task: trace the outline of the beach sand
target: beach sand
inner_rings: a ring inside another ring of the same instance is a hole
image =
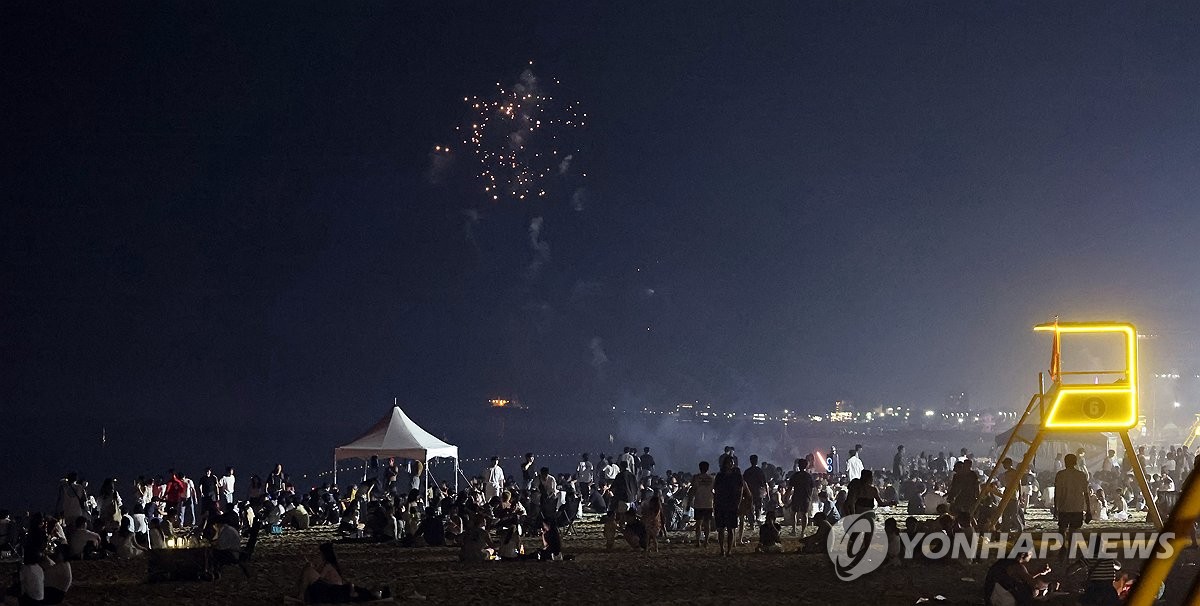
[[[371,587],[390,586],[398,602],[430,604],[592,603],[611,604],[770,604],[782,603],[880,605],[916,604],[921,597],[940,604],[982,604],[982,584],[989,562],[908,563],[883,568],[851,582],[838,581],[826,556],[752,553],[755,543],[739,546],[732,557],[720,557],[714,541],[706,550],[687,544],[683,533],[674,533],[671,544],[663,544],[659,553],[644,554],[623,544],[607,552],[595,516],[588,516],[564,542],[564,551],[576,559],[560,562],[492,562],[468,565],[458,562],[456,548],[407,548],[386,544],[338,544],[336,549],[347,579]],[[71,605],[116,604],[133,606],[157,604],[176,606],[232,604],[282,604],[285,595],[297,595],[296,581],[306,558],[316,560],[315,545],[333,537],[328,527],[261,538],[247,579],[237,568],[228,568],[217,582],[148,582],[145,560],[75,562],[75,583],[67,599]],[[1167,604],[1181,604],[1181,593],[1196,575],[1200,552],[1186,549],[1176,565],[1168,587]],[[796,541],[784,530],[784,549],[794,550]],[[1093,530],[1115,526],[1108,523],[1091,525]],[[536,538],[528,539],[527,550],[539,544]],[[1045,515],[1034,524],[1047,525]],[[5,573],[16,569],[14,565],[5,565]]]

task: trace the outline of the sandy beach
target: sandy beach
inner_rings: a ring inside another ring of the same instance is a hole
[[[922,599],[945,604],[982,604],[981,587],[989,562],[908,563],[885,567],[850,583],[838,581],[826,556],[752,553],[755,543],[738,547],[733,557],[719,558],[715,544],[703,549],[688,544],[679,532],[657,553],[644,554],[621,544],[607,551],[595,516],[588,516],[564,542],[564,551],[575,559],[561,562],[497,562],[468,565],[457,561],[457,548],[405,548],[389,544],[345,543],[336,547],[348,579],[370,587],[390,585],[397,602],[432,604],[583,603],[627,604],[761,604],[765,603],[852,604],[915,604]],[[150,605],[283,604],[285,595],[297,595],[296,580],[306,558],[314,558],[316,544],[334,538],[331,529],[320,528],[261,538],[248,577],[230,568],[215,582],[148,582],[145,560],[75,562],[75,583],[66,602],[73,605]],[[1196,575],[1200,551],[1184,550],[1169,581],[1166,604],[1182,604],[1181,593]],[[784,531],[784,549],[794,550],[796,541]],[[1079,585],[1083,575],[1075,574],[1064,582]],[[1112,523],[1091,524],[1091,530],[1114,527]],[[1041,515],[1033,524],[1044,527],[1047,521]],[[528,538],[527,548],[536,547],[537,538]],[[1074,603],[1065,597],[1053,603]],[[1126,566],[1139,567],[1139,562],[1126,562]],[[5,564],[6,574],[16,568]],[[1062,567],[1051,575],[1057,580]]]

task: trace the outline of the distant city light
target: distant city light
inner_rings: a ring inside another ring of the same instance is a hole
[[[1179,408],[1181,407],[1181,403],[1176,401],[1177,402],[1173,402],[1173,407],[1175,408]]]
[[[931,417],[935,415],[935,411],[931,410],[926,410],[925,413],[924,413],[926,417]]]

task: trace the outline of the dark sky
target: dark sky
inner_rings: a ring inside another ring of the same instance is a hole
[[[184,4],[152,2],[113,6],[6,3],[0,9],[3,149],[0,299],[0,476],[22,476],[29,460],[61,470],[93,455],[102,428],[156,469],[185,451],[218,465],[214,451],[321,453],[374,420],[394,397],[434,432],[453,434],[491,395],[514,396],[558,419],[606,406],[665,406],[694,398],[737,409],[826,409],[828,401],[927,403],[966,388],[977,405],[1013,409],[1025,401],[1050,345],[1028,327],[1052,319],[1124,318],[1162,335],[1159,358],[1195,364],[1200,213],[1200,11],[1195,4],[1061,3],[687,3],[397,3]],[[534,202],[488,201],[463,167],[432,184],[429,153],[464,120],[463,98],[515,80],[531,59],[539,76],[556,78],[590,113],[580,155],[590,174],[582,211],[561,195]],[[528,225],[537,216],[548,255],[536,276]]]

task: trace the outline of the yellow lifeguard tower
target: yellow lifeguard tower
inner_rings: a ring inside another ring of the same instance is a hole
[[[1159,529],[1163,524],[1140,462],[1129,437],[1128,430],[1138,425],[1138,368],[1136,328],[1132,324],[1117,322],[1056,322],[1034,326],[1035,331],[1052,333],[1054,339],[1050,372],[1051,384],[1048,390],[1039,379],[1039,392],[1034,394],[1006,443],[988,479],[988,483],[994,480],[1000,469],[1000,465],[1016,441],[1027,443],[1027,450],[1004,492],[1001,502],[984,525],[993,529],[1001,514],[1019,491],[1019,481],[1030,469],[1039,447],[1049,434],[1092,432],[1114,432],[1120,435],[1137,481],[1146,500],[1149,520]],[[1091,370],[1063,371],[1061,367],[1060,341],[1064,336],[1107,334],[1122,337],[1124,344],[1124,368]],[[1072,383],[1069,378],[1086,375],[1094,378],[1095,383]],[[1027,424],[1032,431],[1021,431]]]
[[[1200,414],[1196,414],[1195,419],[1192,425],[1189,429],[1182,445],[1192,449],[1200,438]]]

